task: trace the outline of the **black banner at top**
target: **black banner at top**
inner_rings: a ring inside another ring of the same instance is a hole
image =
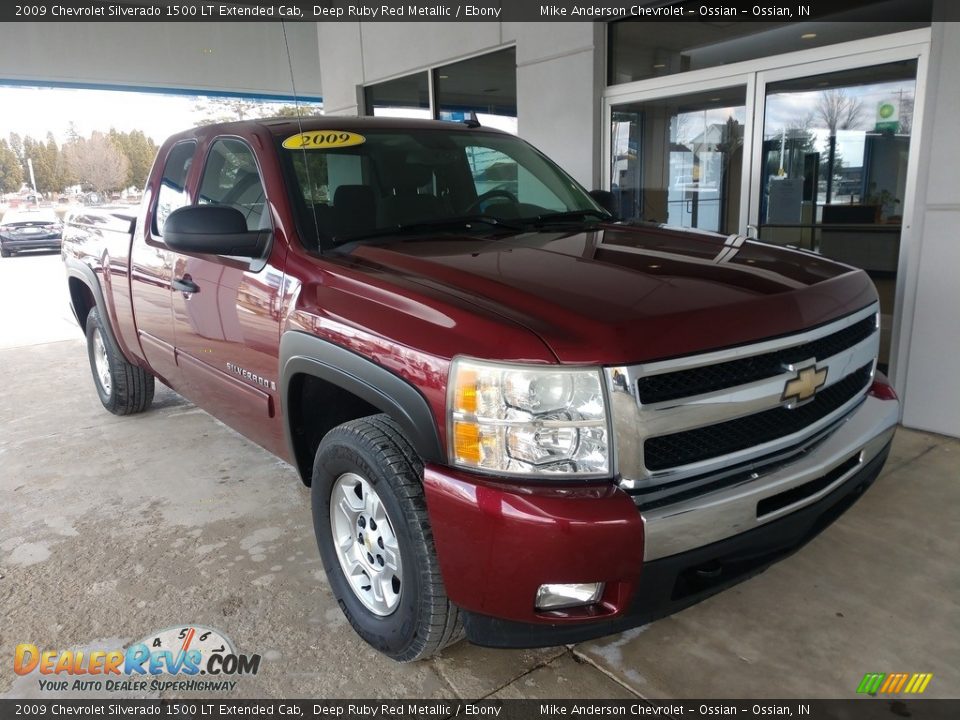
[[[676,21],[772,21],[779,22],[820,20],[861,22],[865,19],[900,22],[960,19],[960,3],[946,0],[924,0],[876,2],[872,0],[811,0],[703,2],[651,2],[647,0],[465,0],[325,0],[273,2],[234,2],[230,3],[181,1],[136,2],[91,0],[32,1],[4,3],[0,7],[0,21],[107,22],[111,21],[224,22],[438,21],[455,22],[536,21],[592,21],[635,20],[651,22]]]

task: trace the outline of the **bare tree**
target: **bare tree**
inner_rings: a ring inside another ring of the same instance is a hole
[[[915,104],[915,100],[913,94],[902,94],[900,99],[899,118],[899,133],[907,135],[911,134]]]
[[[816,107],[816,114],[823,122],[829,130],[831,136],[835,136],[838,130],[854,129],[859,123],[863,112],[863,105],[860,99],[849,95],[846,90],[841,88],[823,91],[819,94]]]
[[[202,117],[194,122],[196,126],[250,119],[273,117],[314,117],[322,114],[322,105],[311,102],[304,102],[297,105],[286,105],[280,106],[275,102],[250,98],[230,98],[207,97],[199,99],[194,108],[195,113],[202,113]]]
[[[829,130],[826,170],[826,204],[832,203],[833,187],[835,176],[842,162],[837,152],[837,131],[852,129],[859,124],[863,111],[863,105],[861,100],[848,94],[846,89],[840,88],[819,92],[815,113]]]
[[[196,113],[203,113],[203,117],[195,122],[197,126],[241,120],[259,116],[258,111],[262,104],[252,99],[228,97],[208,97],[200,100],[195,104],[194,109]]]
[[[94,132],[89,139],[78,139],[67,144],[64,149],[68,167],[71,173],[83,186],[102,194],[106,192],[122,188],[127,178],[129,162],[125,156],[104,133]]]

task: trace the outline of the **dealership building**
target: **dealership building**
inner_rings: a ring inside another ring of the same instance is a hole
[[[23,23],[0,44],[0,82],[322,99],[327,115],[385,115],[462,120],[474,112],[482,124],[518,133],[554,159],[586,187],[607,190],[620,217],[756,237],[765,242],[808,249],[867,270],[881,294],[881,360],[903,400],[904,425],[960,437],[960,385],[949,364],[960,355],[960,133],[960,82],[960,23],[939,20],[949,0],[872,2],[829,18],[787,21],[440,22],[154,23]]]

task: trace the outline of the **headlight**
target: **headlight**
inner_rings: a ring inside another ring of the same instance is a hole
[[[508,365],[455,358],[451,366],[448,394],[448,419],[450,459],[455,466],[501,474],[579,477],[598,477],[610,474],[610,432],[600,368],[568,369],[554,366]]]

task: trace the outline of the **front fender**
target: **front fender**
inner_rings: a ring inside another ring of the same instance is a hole
[[[370,360],[333,343],[299,331],[288,331],[282,336],[280,344],[280,391],[285,407],[290,407],[288,402],[291,379],[300,374],[310,375],[331,383],[353,394],[391,417],[400,427],[424,462],[445,463],[445,454],[433,413],[428,402],[418,389],[402,378]],[[289,412],[284,412],[284,431],[291,457],[296,457]]]

